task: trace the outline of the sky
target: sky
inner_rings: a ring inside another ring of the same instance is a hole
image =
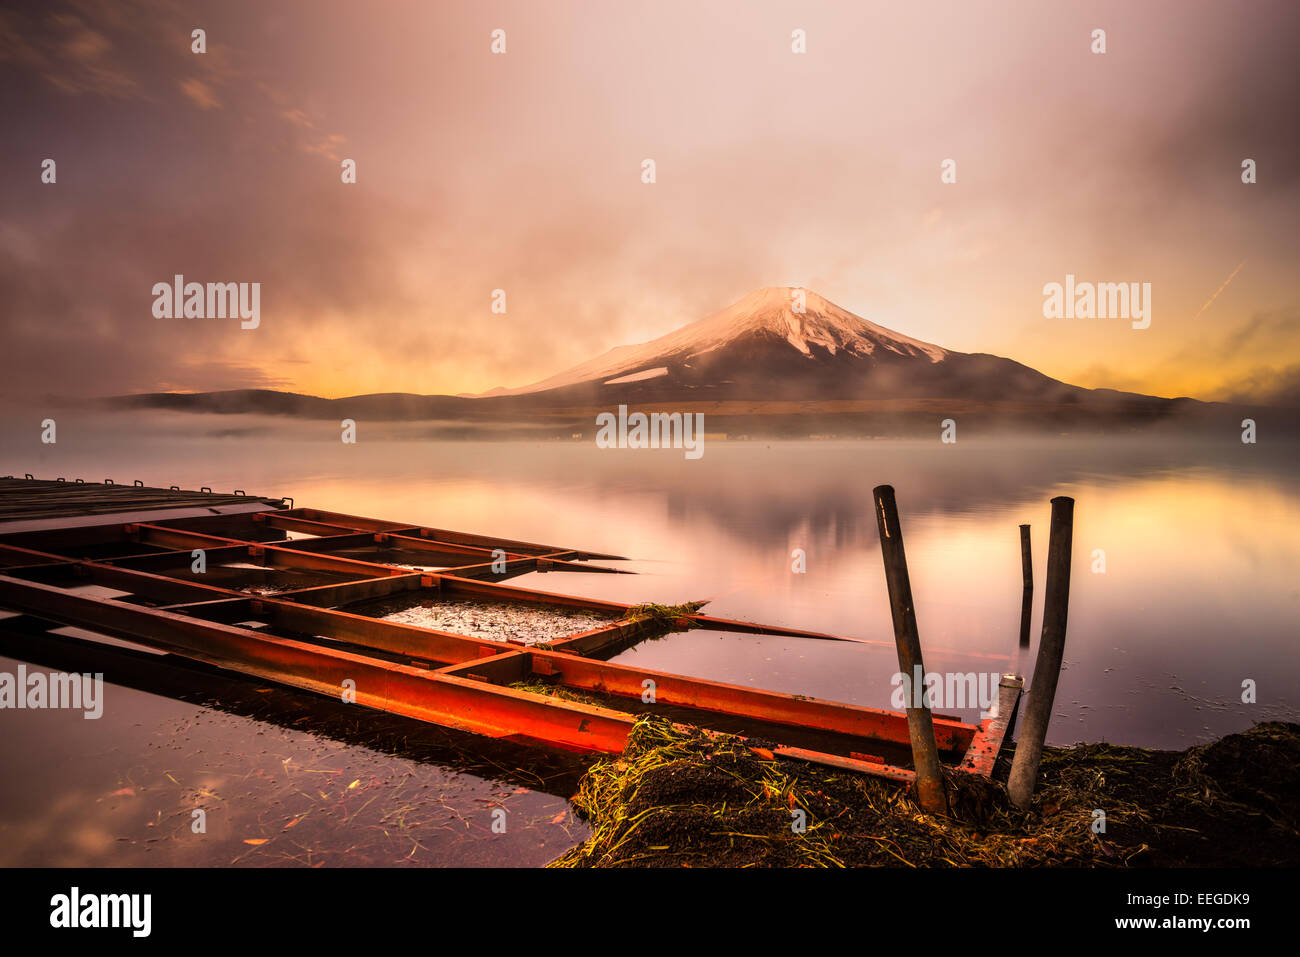
[[[761,285],[803,285],[869,320],[952,350],[1001,354],[1071,383],[1173,396],[1300,404],[1300,90],[1295,65],[1300,6],[1292,2],[994,3],[635,2],[510,2],[55,0],[0,9],[0,394],[8,398],[271,387],[332,397],[373,392],[458,393],[527,385],[620,344],[645,341],[724,307]],[[153,287],[179,274],[188,281],[261,283],[258,328],[223,318],[156,318]],[[1081,281],[1151,283],[1151,320],[1045,318],[1043,286],[1070,275]],[[192,30],[205,30],[206,53],[192,52]],[[1241,182],[1245,158],[1256,161],[1256,183]],[[356,183],[342,183],[343,161],[356,161]],[[943,161],[955,160],[956,182],[941,181]],[[491,310],[495,289],[505,290],[505,314]],[[1096,29],[1105,30],[1106,53],[1092,53]],[[42,182],[44,160],[55,160],[55,183]],[[493,53],[493,30],[504,30],[505,53]],[[655,160],[655,182],[643,182],[643,160]]]

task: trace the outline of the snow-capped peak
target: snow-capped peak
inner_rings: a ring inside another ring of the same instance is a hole
[[[832,355],[842,352],[867,358],[881,349],[902,356],[928,359],[932,363],[942,361],[949,353],[941,347],[899,334],[855,315],[813,292],[796,287],[775,286],[759,288],[726,308],[644,344],[615,347],[604,354],[557,375],[528,386],[499,393],[516,395],[593,381],[628,376],[647,369],[687,362],[741,339],[759,336],[777,337],[810,358],[818,348]]]
[[[948,353],[941,347],[905,336],[861,318],[811,291],[796,287],[772,286],[758,289],[719,312],[648,344],[654,346],[680,345],[700,354],[747,335],[764,332],[775,334],[806,355],[812,355],[812,346],[820,346],[832,354],[842,350],[859,355],[870,355],[880,348],[905,356],[925,356],[932,362],[940,361]]]

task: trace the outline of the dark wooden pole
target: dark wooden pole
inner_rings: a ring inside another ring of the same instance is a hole
[[[949,809],[939,759],[931,712],[925,703],[924,668],[894,489],[884,484],[873,491],[900,669],[907,679],[904,687],[912,692],[906,711],[914,764],[919,803],[927,812],[948,815]]]
[[[1019,525],[1020,535],[1023,585],[1019,643],[1020,647],[1028,647],[1029,643],[1031,618],[1032,614],[1033,584],[1030,526],[1026,524]]]
[[[1013,803],[1022,809],[1030,806],[1036,786],[1042,751],[1051,714],[1063,657],[1067,622],[1072,542],[1073,498],[1063,497],[1052,498],[1052,506],[1043,625],[1033,679],[1020,735],[1017,742],[1008,788]]]

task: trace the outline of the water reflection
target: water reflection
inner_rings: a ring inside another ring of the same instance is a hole
[[[50,669],[104,672],[106,711],[99,721],[84,721],[79,712],[19,711],[7,713],[6,775],[0,785],[0,813],[6,838],[0,849],[0,866],[178,865],[183,866],[387,866],[391,865],[540,866],[586,837],[587,827],[572,818],[567,802],[587,764],[576,756],[483,739],[385,713],[359,709],[321,697],[235,678],[204,666],[148,653],[104,649],[88,642],[45,634],[30,620],[7,619],[0,640],[0,671],[14,672],[17,659]],[[504,832],[492,830],[496,811],[504,811]],[[204,833],[195,832],[196,810],[203,811]]]
[[[647,667],[888,708],[896,665],[870,489],[884,482],[897,488],[926,665],[937,671],[1029,670],[1035,647],[1022,660],[1017,644],[1020,608],[1019,523],[1033,525],[1036,639],[1040,623],[1050,497],[1065,493],[1077,498],[1069,634],[1050,741],[1100,740],[1176,749],[1271,718],[1295,719],[1300,659],[1295,653],[1300,547],[1300,488],[1284,453],[1241,445],[1235,432],[1219,442],[1145,436],[934,442],[710,443],[698,462],[671,452],[599,450],[583,443],[436,443],[423,441],[418,426],[367,426],[354,447],[339,444],[336,423],[164,416],[61,423],[58,446],[6,443],[1,472],[78,476],[291,495],[302,505],[629,555],[637,576],[533,574],[514,584],[636,602],[710,598],[712,614],[865,637],[865,646],[690,631],[623,652],[618,660]],[[7,775],[0,807],[9,823],[8,863],[66,860],[251,860],[276,845],[243,845],[254,834],[298,835],[314,851],[299,863],[404,860],[464,863],[538,863],[562,849],[535,834],[564,809],[561,785],[537,785],[471,764],[482,739],[465,746],[468,757],[401,755],[328,731],[319,711],[292,695],[289,723],[225,706],[252,693],[269,702],[286,693],[227,690],[220,708],[173,702],[146,717],[106,717],[97,729],[47,716],[6,740],[6,764],[26,773]],[[218,852],[163,850],[197,845],[183,834],[149,846],[144,827],[180,826],[198,786],[244,797]],[[419,847],[357,844],[391,825],[382,815],[410,791],[440,795],[426,804]],[[508,854],[466,824],[488,801],[515,800],[538,828],[513,830]],[[298,768],[329,771],[328,780],[394,793],[368,806],[336,788],[279,788],[286,757]],[[53,815],[84,813],[88,802],[135,816],[77,829]],[[170,773],[182,784],[164,800],[134,803],[112,793],[122,787],[162,789]],[[792,572],[792,550],[807,553],[807,574]],[[1246,680],[1258,685],[1258,704],[1241,702]],[[310,807],[316,809],[288,831],[274,831]]]

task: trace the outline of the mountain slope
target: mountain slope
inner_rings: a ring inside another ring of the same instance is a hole
[[[564,372],[518,389],[493,392],[500,396],[532,396],[534,401],[687,400],[791,400],[956,397],[974,400],[1069,401],[1089,391],[1059,382],[1014,361],[990,355],[960,353],[905,336],[859,317],[815,293],[805,292],[805,312],[794,313],[791,287],[766,287],[707,317],[645,344],[616,348]]]
[[[556,375],[519,389],[495,389],[479,396],[380,394],[331,399],[257,390],[196,394],[160,394],[117,397],[114,406],[226,413],[259,412],[313,418],[363,417],[372,421],[421,421],[435,423],[439,434],[470,436],[524,434],[566,438],[589,431],[593,414],[625,404],[668,410],[706,412],[713,429],[740,434],[802,435],[828,433],[847,435],[932,434],[939,418],[960,414],[968,429],[1128,430],[1173,417],[1230,420],[1225,409],[1194,401],[1080,388],[1054,379],[1013,360],[987,354],[962,353],[914,339],[861,318],[814,293],[805,292],[805,311],[794,313],[790,287],[764,287],[720,311],[647,343],[618,347]]]
[[[645,344],[616,347],[589,361],[520,389],[496,391],[492,394],[524,394],[660,369],[706,363],[711,353],[730,348],[743,348],[755,342],[767,344],[783,343],[806,358],[842,353],[865,358],[879,351],[937,362],[950,353],[935,345],[915,340],[869,322],[811,292],[806,292],[805,313],[793,313],[791,287],[762,287],[720,311]]]

